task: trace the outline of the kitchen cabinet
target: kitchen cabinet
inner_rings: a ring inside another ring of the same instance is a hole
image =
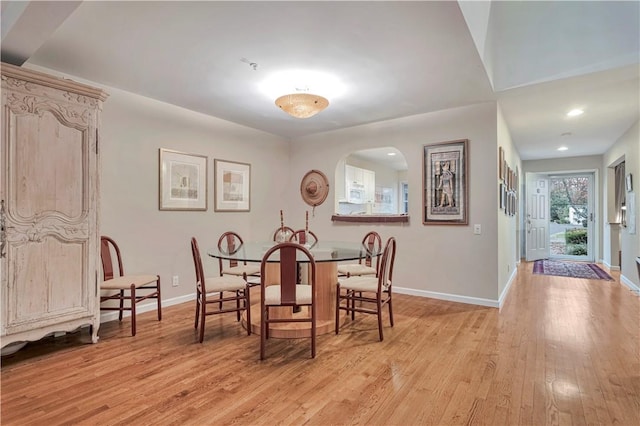
[[[345,197],[348,202],[358,204],[371,203],[374,201],[375,189],[375,172],[373,171],[353,166],[347,164],[345,167]]]

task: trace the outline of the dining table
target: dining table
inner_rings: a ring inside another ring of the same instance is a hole
[[[336,241],[318,241],[313,244],[303,245],[312,253],[316,266],[316,292],[315,296],[316,310],[316,334],[327,334],[335,329],[336,287],[338,276],[337,268],[339,262],[352,261],[358,261],[367,257],[378,257],[382,252],[370,252],[368,248],[360,242]],[[224,248],[213,247],[207,250],[207,254],[211,257],[241,262],[252,262],[261,263],[266,252],[278,242],[265,241],[263,242],[246,242],[230,251]],[[270,323],[269,336],[276,338],[295,338],[310,337],[310,323]],[[261,334],[261,325],[260,292],[258,286],[254,287],[258,289],[251,293],[251,324],[247,324],[246,315],[242,315],[242,323],[244,327],[251,327],[252,333]],[[298,316],[309,316],[308,307],[302,307],[297,310],[290,307],[276,307],[270,309],[270,316],[276,318],[294,318]],[[267,285],[277,284],[279,273],[279,262],[277,258],[272,258],[265,264],[265,276],[261,279]],[[300,257],[301,266],[310,262],[305,258]],[[302,267],[302,271],[310,269]]]

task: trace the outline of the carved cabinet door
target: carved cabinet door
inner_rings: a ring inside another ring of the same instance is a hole
[[[53,331],[69,331],[83,324],[96,325],[93,340],[97,340],[99,309],[97,301],[98,205],[98,172],[97,137],[99,101],[73,92],[70,88],[49,87],[45,82],[6,76],[3,63],[2,90],[2,144],[1,159],[2,169],[1,194],[3,230],[2,253],[2,336],[22,333],[20,340],[35,340]]]

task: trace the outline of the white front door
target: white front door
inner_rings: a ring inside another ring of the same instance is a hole
[[[550,254],[548,229],[549,231],[549,181],[547,175],[531,173],[526,173],[526,216],[525,220],[526,230],[526,260],[531,261],[548,258]]]
[[[593,241],[594,219],[594,173],[568,173],[564,174],[549,175],[550,206],[549,204],[551,258],[555,258],[582,261],[594,261]]]

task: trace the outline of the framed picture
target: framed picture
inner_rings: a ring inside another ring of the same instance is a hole
[[[428,225],[468,225],[468,139],[425,145],[423,146],[423,224]]]
[[[498,160],[499,166],[499,179],[500,181],[504,181],[505,177],[505,168],[504,151],[502,147],[500,145],[499,150]]]
[[[501,210],[505,210],[506,206],[506,191],[505,187],[503,183],[499,183],[499,200],[500,204],[499,205]]]
[[[505,188],[505,209],[504,211],[506,215],[510,215],[510,203],[509,205],[510,199],[510,195],[509,191]]]
[[[512,216],[515,214],[515,198],[514,193],[515,192],[511,191],[509,193],[509,215]]]
[[[207,211],[207,156],[185,153],[159,148],[159,210],[182,210]]]
[[[626,175],[625,184],[626,190],[627,192],[631,192],[633,190],[632,185],[632,174],[628,174]]]
[[[251,164],[214,159],[215,191],[215,203],[214,210],[220,212],[229,212],[250,211],[250,194]]]

